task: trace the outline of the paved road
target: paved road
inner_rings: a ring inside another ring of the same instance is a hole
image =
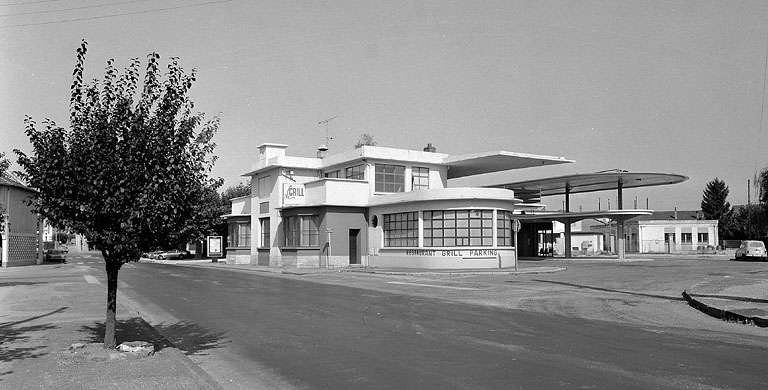
[[[734,272],[761,277],[760,265],[704,260],[700,262],[661,259],[653,262],[631,263],[567,263],[568,271],[545,275],[434,278],[394,277],[340,273],[298,277],[145,263],[127,265],[120,273],[122,303],[127,302],[227,388],[414,388],[425,389],[468,388],[528,389],[573,388],[675,389],[684,388],[767,388],[768,380],[762,372],[768,349],[765,330],[713,320],[693,310],[680,300],[680,292],[705,278],[718,278]]]

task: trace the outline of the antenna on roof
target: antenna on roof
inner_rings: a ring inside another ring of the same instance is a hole
[[[335,138],[329,136],[329,122],[338,117],[338,115],[337,115],[330,118],[318,122],[319,125],[325,125],[325,129],[326,133],[325,138],[325,142],[326,148],[328,145],[330,140]]]

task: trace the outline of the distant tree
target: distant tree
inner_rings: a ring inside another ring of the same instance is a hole
[[[18,161],[30,186],[38,190],[32,202],[33,209],[55,227],[85,236],[89,243],[102,251],[108,280],[104,346],[110,348],[115,346],[115,318],[118,272],[123,264],[138,260],[144,251],[176,244],[187,234],[197,233],[188,230],[206,196],[219,187],[222,182],[208,177],[215,159],[209,156],[216,146],[211,142],[220,122],[216,117],[203,124],[204,114],[192,114],[193,104],[187,95],[195,78],[195,70],[187,75],[179,65],[176,58],[172,58],[165,75],[160,71],[159,54],[149,54],[143,84],[139,87],[140,61],[134,58],[123,75],[119,75],[110,59],[102,79],[83,84],[84,61],[88,45],[84,40],[77,51],[70,102],[70,128],[65,129],[46,119],[44,129],[38,129],[32,118],[26,117],[26,133],[32,143],[33,153],[29,156],[17,149]]]
[[[5,159],[5,154],[4,152],[0,152],[0,176],[4,175],[7,170],[9,169],[10,165],[10,160],[6,158]]]
[[[731,206],[727,199],[729,192],[728,186],[722,180],[715,178],[706,185],[701,203],[701,208],[704,215],[705,219],[715,220],[719,220],[719,236],[723,239],[731,238],[733,234],[732,229],[732,216],[733,214]]]
[[[229,203],[232,199],[245,196],[251,196],[251,183],[245,183],[241,182],[236,185],[228,187],[221,195],[221,201],[224,206],[229,207]]]
[[[768,205],[768,167],[762,169],[757,178],[756,183],[758,187],[758,198],[760,202],[764,205]]]
[[[731,238],[740,240],[755,239],[765,240],[768,234],[768,218],[765,212],[765,206],[761,204],[750,204],[750,205],[734,207],[731,226],[732,232]]]
[[[10,166],[10,160],[7,159],[4,152],[0,152],[0,177],[4,176],[6,172]],[[4,229],[5,218],[3,216],[5,212],[5,205],[0,198],[0,232]]]
[[[369,133],[363,133],[355,146],[355,148],[359,148],[363,146],[376,146],[377,142],[373,140],[373,135],[367,134]]]

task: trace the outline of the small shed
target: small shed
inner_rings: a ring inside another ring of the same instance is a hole
[[[40,220],[27,203],[27,199],[36,192],[28,187],[10,173],[6,173],[0,176],[0,244],[1,248],[0,257],[3,268],[17,266],[42,264],[43,260],[41,226]]]

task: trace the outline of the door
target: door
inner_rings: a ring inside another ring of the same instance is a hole
[[[360,264],[360,255],[359,251],[360,243],[360,229],[349,229],[349,264]]]

